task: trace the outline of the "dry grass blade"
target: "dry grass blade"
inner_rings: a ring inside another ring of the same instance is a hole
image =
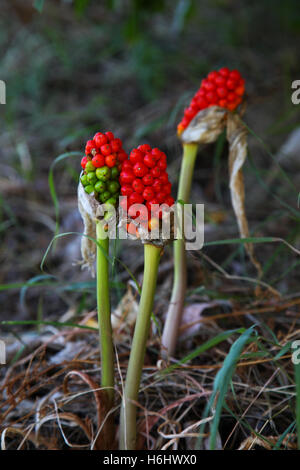
[[[116,436],[113,436],[111,432],[113,420],[113,412],[107,412],[107,401],[106,395],[103,391],[103,388],[99,389],[98,385],[86,374],[79,371],[74,371],[69,372],[64,379],[63,390],[65,394],[69,393],[68,387],[68,383],[69,377],[73,376],[77,376],[84,382],[88,385],[93,393],[95,400],[96,404],[97,416],[98,430],[95,438],[92,445],[95,449],[102,450],[112,448],[115,446],[114,440]]]

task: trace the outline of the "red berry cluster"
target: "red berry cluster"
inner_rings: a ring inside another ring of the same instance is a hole
[[[198,112],[210,106],[216,105],[232,111],[240,104],[245,90],[244,85],[245,82],[238,70],[229,70],[226,66],[218,71],[211,71],[206,78],[202,80],[200,88],[194,96],[189,106],[184,110],[184,116],[177,129],[179,135],[183,131]]]
[[[82,158],[81,163],[82,168],[85,169],[87,162],[90,160],[95,168],[100,168],[104,166],[111,168],[118,166],[128,158],[127,153],[123,149],[122,141],[118,138],[115,138],[113,132],[100,133],[102,132],[97,132],[94,136],[92,140],[88,140],[86,144],[85,151],[86,156]]]
[[[174,200],[171,196],[171,183],[169,182],[168,175],[166,171],[167,167],[167,158],[165,153],[156,148],[151,148],[147,143],[131,151],[129,160],[123,161],[119,181],[121,185],[121,196],[127,196],[127,202],[124,198],[123,209],[128,210],[128,215],[134,218],[138,216],[142,219],[143,214],[129,210],[133,204],[142,204],[146,206],[146,210],[145,219],[147,219],[151,213],[151,207],[156,204],[165,204],[172,207]],[[159,213],[156,216],[161,217]]]

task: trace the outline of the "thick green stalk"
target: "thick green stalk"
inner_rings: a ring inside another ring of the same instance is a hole
[[[142,291],[133,339],[126,378],[120,418],[120,450],[134,450],[136,446],[136,406],[132,401],[137,401],[146,349],[146,344],[149,334],[151,315],[152,311],[157,279],[157,275],[161,252],[161,248],[155,246],[150,244],[144,244],[144,275]]]
[[[97,296],[98,318],[101,361],[101,386],[106,387],[107,405],[108,409],[112,408],[114,397],[114,350],[112,336],[111,316],[109,290],[109,264],[108,260],[109,250],[109,240],[104,231],[103,224],[99,221],[96,225],[97,247]]]
[[[172,293],[162,337],[162,353],[165,358],[173,356],[175,352],[178,333],[183,311],[185,296],[187,281],[187,275],[186,258],[185,243],[183,238],[174,241],[174,277]],[[180,175],[177,200],[188,203],[190,198],[190,194],[194,168],[198,148],[198,144],[183,144],[183,154]]]

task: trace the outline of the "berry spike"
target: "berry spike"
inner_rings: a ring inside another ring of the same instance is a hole
[[[183,117],[177,128],[179,136],[199,111],[211,106],[219,106],[227,109],[230,111],[234,111],[242,101],[245,90],[245,82],[238,70],[230,70],[226,67],[224,67],[219,70],[210,72],[206,78],[202,80],[199,90],[195,94],[188,107],[185,109]]]
[[[124,151],[121,139],[115,137],[112,132],[97,132],[93,138],[87,141],[85,149],[85,155],[80,162],[83,169],[83,173],[81,177],[81,181],[87,194],[94,194],[95,198],[101,203],[109,203],[116,207],[120,193],[119,175],[122,163],[128,158],[128,154]]]

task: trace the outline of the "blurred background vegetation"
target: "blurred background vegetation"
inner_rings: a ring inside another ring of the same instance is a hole
[[[0,162],[1,167],[0,232],[1,291],[2,319],[36,318],[37,312],[58,317],[69,307],[79,311],[94,306],[95,299],[89,295],[93,287],[88,275],[71,265],[79,256],[79,237],[71,236],[60,240],[47,262],[47,270],[53,278],[40,272],[40,261],[55,231],[55,211],[48,184],[49,168],[58,155],[71,151],[82,151],[86,140],[97,130],[112,130],[123,139],[127,150],[136,144],[148,142],[165,150],[168,156],[175,195],[181,150],[176,138],[176,126],[184,106],[199,86],[201,80],[210,70],[224,66],[238,68],[247,81],[247,109],[245,120],[250,129],[249,160],[245,169],[248,213],[252,235],[258,236],[280,236],[295,244],[299,237],[299,222],[297,202],[297,162],[293,161],[290,166],[269,184],[265,182],[280,147],[298,124],[300,107],[291,104],[291,81],[300,78],[299,55],[300,23],[299,6],[296,0],[279,1],[189,0],[35,0],[2,1],[0,23],[0,77],[7,84],[7,105],[1,105]],[[231,208],[224,137],[216,145],[204,149],[198,159],[193,190],[193,200],[206,203],[207,240],[239,236]],[[76,189],[79,167],[79,156],[73,156],[57,164],[54,170],[54,184],[60,207],[60,232],[83,231],[76,205]],[[295,256],[287,247],[266,245],[256,248],[264,269],[264,280],[285,293],[297,292],[299,278]],[[245,257],[242,247],[209,247],[205,252],[233,274],[243,275],[255,274]],[[224,281],[211,281],[210,272],[197,276],[193,270],[190,281],[191,289],[206,286],[212,297],[225,294]],[[138,274],[143,260],[130,255],[130,248],[125,261]],[[115,280],[117,301],[124,291],[126,275]],[[166,303],[171,283],[171,272],[166,287]],[[47,284],[43,287],[27,289],[29,280],[32,285]],[[122,248],[116,247],[118,254],[122,259]]]

